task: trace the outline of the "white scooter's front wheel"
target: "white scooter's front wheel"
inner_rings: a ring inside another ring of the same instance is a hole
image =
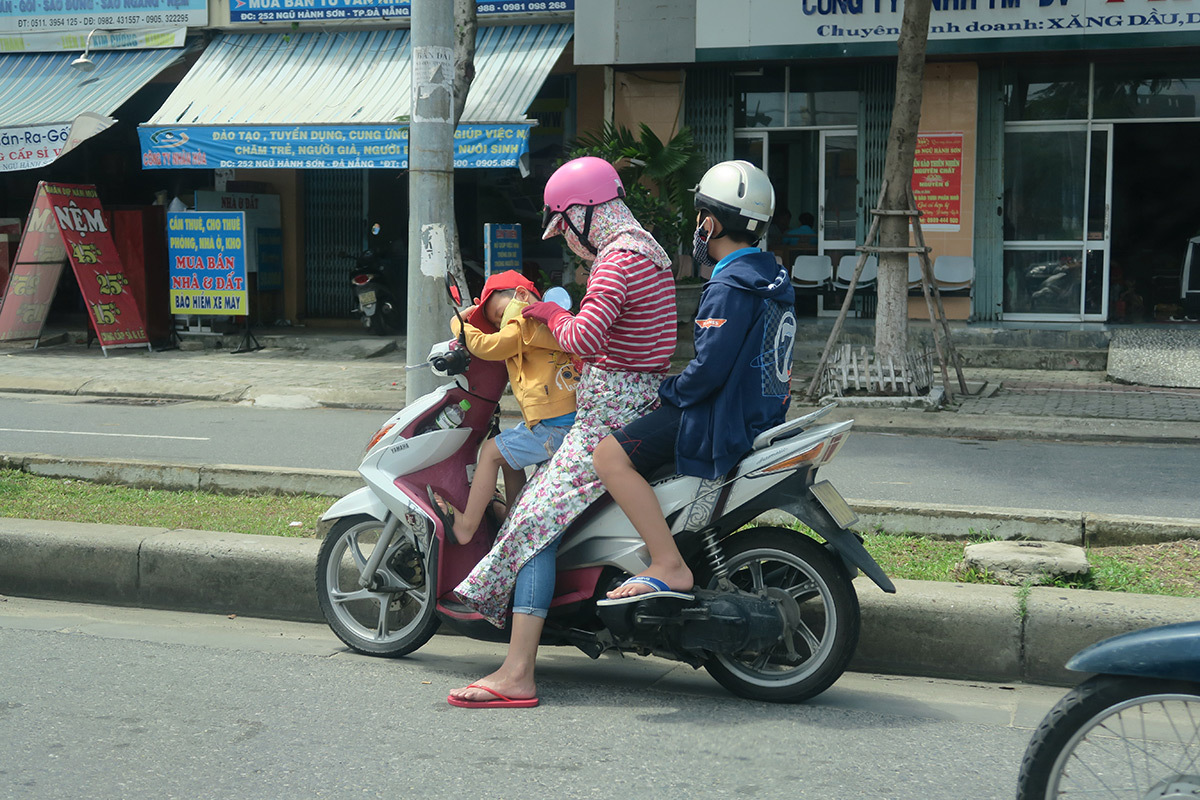
[[[435,614],[437,561],[435,547],[419,555],[403,536],[395,537],[376,573],[378,586],[364,588],[359,585],[359,577],[379,540],[385,523],[366,515],[354,515],[340,520],[331,528],[319,552],[316,570],[318,601],[327,622],[338,637],[352,649],[366,654],[397,658],[415,651],[432,637],[441,622]]]

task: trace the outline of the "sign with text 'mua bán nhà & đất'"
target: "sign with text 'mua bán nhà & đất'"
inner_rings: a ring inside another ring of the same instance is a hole
[[[168,239],[170,312],[174,314],[248,316],[248,293],[246,274],[245,213],[238,212],[177,212],[168,214]]]

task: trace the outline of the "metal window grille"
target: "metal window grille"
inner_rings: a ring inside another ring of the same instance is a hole
[[[347,318],[355,307],[349,279],[353,263],[345,254],[355,255],[364,248],[366,231],[366,170],[344,169],[327,169],[304,171],[305,199],[305,290],[306,316],[317,318]]]
[[[686,73],[685,96],[685,123],[691,130],[697,144],[710,165],[733,158],[733,80],[728,68],[690,68]]]

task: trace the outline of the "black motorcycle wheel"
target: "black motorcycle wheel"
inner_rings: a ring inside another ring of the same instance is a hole
[[[386,657],[399,657],[417,650],[433,636],[441,623],[435,613],[437,561],[435,548],[429,548],[422,556],[397,535],[376,574],[388,587],[413,586],[409,590],[375,591],[359,587],[358,578],[383,529],[383,523],[367,514],[340,519],[330,530],[319,551],[316,568],[316,586],[320,608],[331,629],[348,646],[361,653]]]
[[[762,527],[743,531],[722,542],[731,581],[742,590],[758,593],[765,591],[790,603],[794,601],[792,626],[785,633],[792,641],[791,649],[782,641],[765,651],[713,656],[704,666],[723,687],[744,698],[789,704],[804,701],[824,691],[842,675],[857,646],[861,622],[858,598],[847,570],[826,548],[808,536],[788,529]],[[709,574],[700,577],[700,584],[715,589],[717,576]]]
[[[1041,722],[1031,739],[1022,762],[1018,782],[1017,800],[1040,800],[1105,797],[1113,800],[1200,797],[1200,684],[1123,676],[1099,675],[1085,681],[1062,698]]]

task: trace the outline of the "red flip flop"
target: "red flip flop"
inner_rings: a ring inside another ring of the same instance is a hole
[[[465,708],[523,708],[536,707],[539,703],[538,697],[518,699],[509,698],[487,687],[477,684],[472,684],[465,688],[477,688],[492,695],[497,699],[481,700],[465,700],[451,696],[447,696],[447,702],[452,705]]]

